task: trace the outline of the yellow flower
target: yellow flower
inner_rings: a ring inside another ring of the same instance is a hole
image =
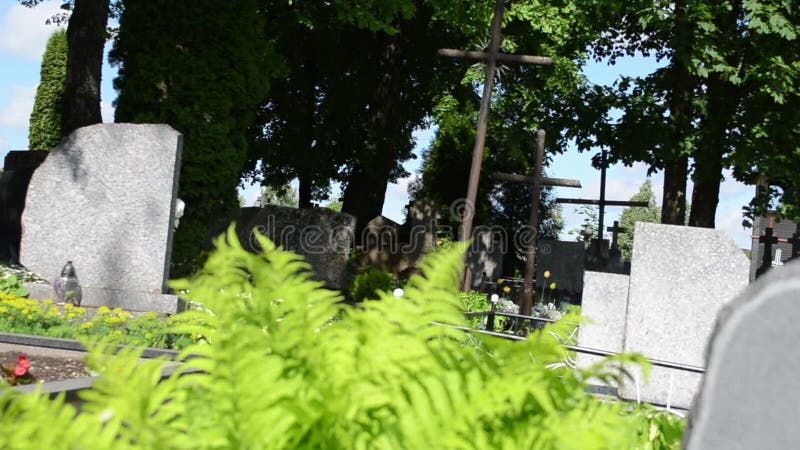
[[[551,276],[551,274],[549,270],[544,272],[544,278],[549,279]]]
[[[102,306],[98,308],[97,313],[100,315],[105,315],[110,313],[112,311],[106,306]]]
[[[505,293],[509,293],[511,292],[511,288],[507,286],[503,288],[503,290]]]
[[[551,290],[555,290],[557,286],[555,282],[554,282],[550,284],[550,288]]]
[[[503,284],[505,280],[501,278],[497,280],[498,285],[499,284]]]
[[[63,305],[64,309],[66,309],[68,310],[73,308],[75,306],[71,303],[67,303]]]
[[[28,320],[33,320],[33,315],[31,314],[29,314],[26,316]]]

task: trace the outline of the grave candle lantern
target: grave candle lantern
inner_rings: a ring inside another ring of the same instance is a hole
[[[56,298],[59,304],[70,303],[79,307],[82,297],[82,290],[77,277],[72,261],[68,261],[62,269],[60,276],[56,278],[53,284]]]

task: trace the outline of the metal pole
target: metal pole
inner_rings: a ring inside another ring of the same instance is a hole
[[[470,240],[472,233],[473,219],[476,207],[478,186],[488,123],[491,96],[496,68],[496,59],[499,52],[501,40],[501,30],[504,8],[504,0],[497,0],[495,10],[492,27],[492,35],[488,54],[485,81],[481,102],[468,185],[467,194],[460,239],[462,242]],[[465,273],[463,291],[470,291],[472,283],[472,274],[467,266]]]
[[[539,203],[541,196],[541,182],[543,169],[545,138],[546,136],[545,131],[540,129],[537,134],[537,146],[533,169],[534,175],[534,183],[531,194],[531,207],[529,217],[528,225],[532,235],[531,240],[528,244],[526,251],[526,269],[523,287],[521,311],[521,315],[530,315],[532,310],[533,300],[533,282],[536,272],[535,255],[538,230],[539,214]]]
[[[603,237],[605,229],[604,228],[605,197],[606,187],[606,178],[607,154],[604,149],[601,154],[601,180],[600,191],[599,214],[599,219],[598,228],[600,244],[602,244]],[[597,246],[598,255],[600,255],[600,245]]]

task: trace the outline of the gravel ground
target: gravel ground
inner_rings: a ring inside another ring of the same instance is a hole
[[[79,359],[60,357],[54,357],[31,355],[25,355],[31,363],[30,371],[35,378],[43,382],[64,380],[74,378],[80,378],[89,376],[86,370],[84,362]],[[4,352],[0,354],[0,365],[13,367],[16,363],[20,352]]]

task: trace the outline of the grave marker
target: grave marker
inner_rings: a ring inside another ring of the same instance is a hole
[[[800,429],[797,425],[797,414],[800,403],[800,360],[797,356],[797,344],[800,340],[800,262],[790,262],[781,271],[772,271],[759,279],[720,312],[708,348],[706,372],[700,391],[691,409],[684,442],[686,450],[795,449],[800,441]]]
[[[21,263],[45,280],[52,280],[68,260],[73,261],[84,289],[83,306],[125,307],[130,309],[175,312],[178,298],[164,295],[168,278],[179,175],[182,135],[167,125],[145,124],[99,124],[77,129],[59,144],[33,174],[29,186],[22,218]]]
[[[636,226],[625,329],[624,351],[640,353],[650,358],[687,365],[702,366],[705,347],[718,311],[747,286],[749,265],[746,257],[731,238],[719,230],[638,222]],[[643,385],[640,372],[636,368],[637,382],[625,382],[620,388],[620,396],[627,399],[688,408],[699,383],[700,375],[655,366],[647,383]]]

